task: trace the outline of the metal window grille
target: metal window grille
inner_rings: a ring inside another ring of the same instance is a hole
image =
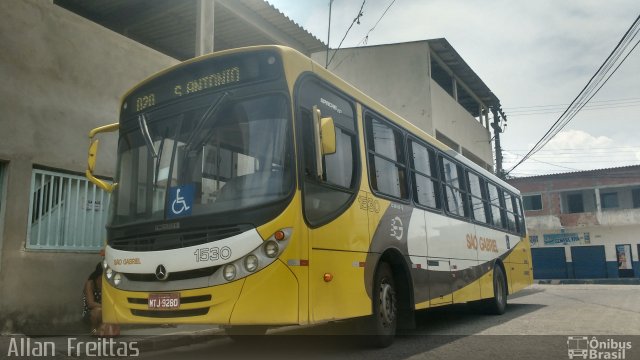
[[[32,170],[27,245],[28,249],[83,251],[95,251],[100,249],[103,245],[106,234],[106,223],[110,198],[109,194],[88,181],[85,177],[37,169]]]

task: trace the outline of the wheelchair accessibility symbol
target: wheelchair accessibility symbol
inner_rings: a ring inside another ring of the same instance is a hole
[[[167,210],[167,218],[173,218],[191,215],[195,188],[193,184],[189,184],[181,186],[175,187],[170,188]]]

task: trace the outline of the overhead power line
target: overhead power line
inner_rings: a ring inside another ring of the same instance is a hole
[[[366,45],[368,41],[368,37],[370,33],[374,30],[382,19],[387,13],[390,8],[395,2],[397,0],[392,0],[391,2],[384,11],[380,17],[376,22],[373,27],[369,30],[362,40],[357,44],[360,45]]]
[[[638,16],[615,47],[595,73],[576,97],[550,128],[526,155],[507,172],[507,175],[545,146],[551,139],[567,125],[578,113],[599,91],[608,81],[637,46],[640,41],[636,42],[628,52],[628,48],[640,31],[640,16]],[[625,52],[628,53],[618,62],[618,61]]]
[[[560,107],[564,108],[570,104],[555,104],[535,105],[521,106],[505,107],[504,110],[510,113],[513,111],[526,111],[521,109],[528,109],[543,108],[556,107]],[[634,98],[610,99],[604,100],[600,100],[592,101],[591,104],[605,103],[609,103],[613,102],[617,103],[636,102],[640,101],[640,98],[636,97]],[[601,104],[604,105],[606,104]]]
[[[589,104],[584,107],[584,111],[589,111],[610,109],[614,109],[636,107],[640,107],[640,100],[635,101],[631,101],[614,103],[609,103]],[[508,111],[511,116],[521,116],[540,115],[545,114],[558,113],[562,112],[565,108],[551,107],[546,108],[528,109]]]
[[[366,0],[363,0],[363,1],[357,15],[353,20],[351,24],[345,33],[341,41],[331,57],[327,63],[325,67],[328,68],[329,65],[341,47],[349,32],[353,26],[356,22],[360,25],[360,19],[363,15],[363,9],[366,2]]]

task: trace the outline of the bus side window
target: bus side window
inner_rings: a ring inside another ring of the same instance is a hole
[[[408,198],[408,187],[406,181],[405,157],[404,152],[404,139],[401,131],[370,115],[365,116],[366,125],[367,145],[368,153],[370,182],[373,190],[382,194],[403,200]]]
[[[525,231],[524,226],[524,222],[523,218],[521,202],[520,201],[520,197],[515,195],[511,194],[511,197],[513,206],[513,210],[515,218],[516,232],[521,235],[524,235]]]
[[[491,183],[487,183],[488,193],[487,191],[488,199],[490,204],[491,212],[491,224],[496,227],[501,228],[503,227],[502,214],[501,216],[502,210],[501,212],[500,198],[499,191],[497,187]]]
[[[414,201],[420,205],[435,209],[441,209],[440,185],[438,177],[435,152],[434,150],[412,140],[408,142],[410,155],[409,160],[413,189]]]
[[[350,201],[354,196],[357,183],[357,139],[355,127],[353,104],[322,86],[317,82],[312,80],[306,82],[302,85],[298,94],[299,98],[299,107],[298,112],[301,125],[299,137],[299,144],[302,151],[304,213],[307,220],[313,227],[330,221],[340,215]],[[334,121],[336,136],[336,152],[322,156],[324,172],[321,179],[316,172],[316,165],[313,113],[314,106],[320,109],[322,116],[331,116]]]
[[[489,205],[486,196],[483,196],[484,192],[484,180],[477,175],[471,172],[468,172],[469,195],[472,215],[475,220],[484,223],[490,223],[489,212]]]
[[[462,177],[464,173],[461,167],[454,162],[439,155],[443,184],[445,203],[445,209],[451,214],[463,217],[470,215],[466,205],[467,203],[465,187],[464,181]]]
[[[521,236],[525,236],[526,234],[526,225],[524,220],[524,216],[522,203],[521,198],[520,196],[514,198],[515,203],[516,205],[518,217],[518,230]]]
[[[515,213],[511,194],[503,190],[504,199],[505,203],[505,208],[507,224],[507,229],[512,232],[518,232],[517,228],[516,215]]]

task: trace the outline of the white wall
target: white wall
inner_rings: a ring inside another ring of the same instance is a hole
[[[632,250],[633,261],[639,261],[637,250],[637,244],[640,244],[640,225],[611,227],[605,226],[577,227],[565,228],[563,233],[575,233],[579,234],[581,238],[579,242],[564,246],[565,245],[544,246],[543,234],[557,234],[561,232],[560,229],[532,230],[531,227],[532,217],[527,220],[527,226],[529,230],[528,236],[534,235],[538,235],[538,244],[531,247],[564,247],[567,261],[572,261],[570,246],[601,245],[605,245],[605,251],[606,261],[617,261],[616,254],[615,245],[622,244],[631,244]],[[585,242],[584,237],[585,232],[589,234],[589,240]]]
[[[430,134],[434,136],[431,114],[431,108],[429,92],[429,50],[426,42],[407,43],[345,49],[340,49],[330,64],[329,70],[336,74],[391,110]],[[312,59],[320,64],[325,65],[326,52],[312,53]],[[331,50],[329,58],[333,55]]]
[[[431,100],[433,115],[433,128],[473,153],[489,165],[493,165],[493,154],[491,149],[490,136],[488,129],[483,126],[450,95],[435,82],[434,80],[430,79],[431,89]]]

